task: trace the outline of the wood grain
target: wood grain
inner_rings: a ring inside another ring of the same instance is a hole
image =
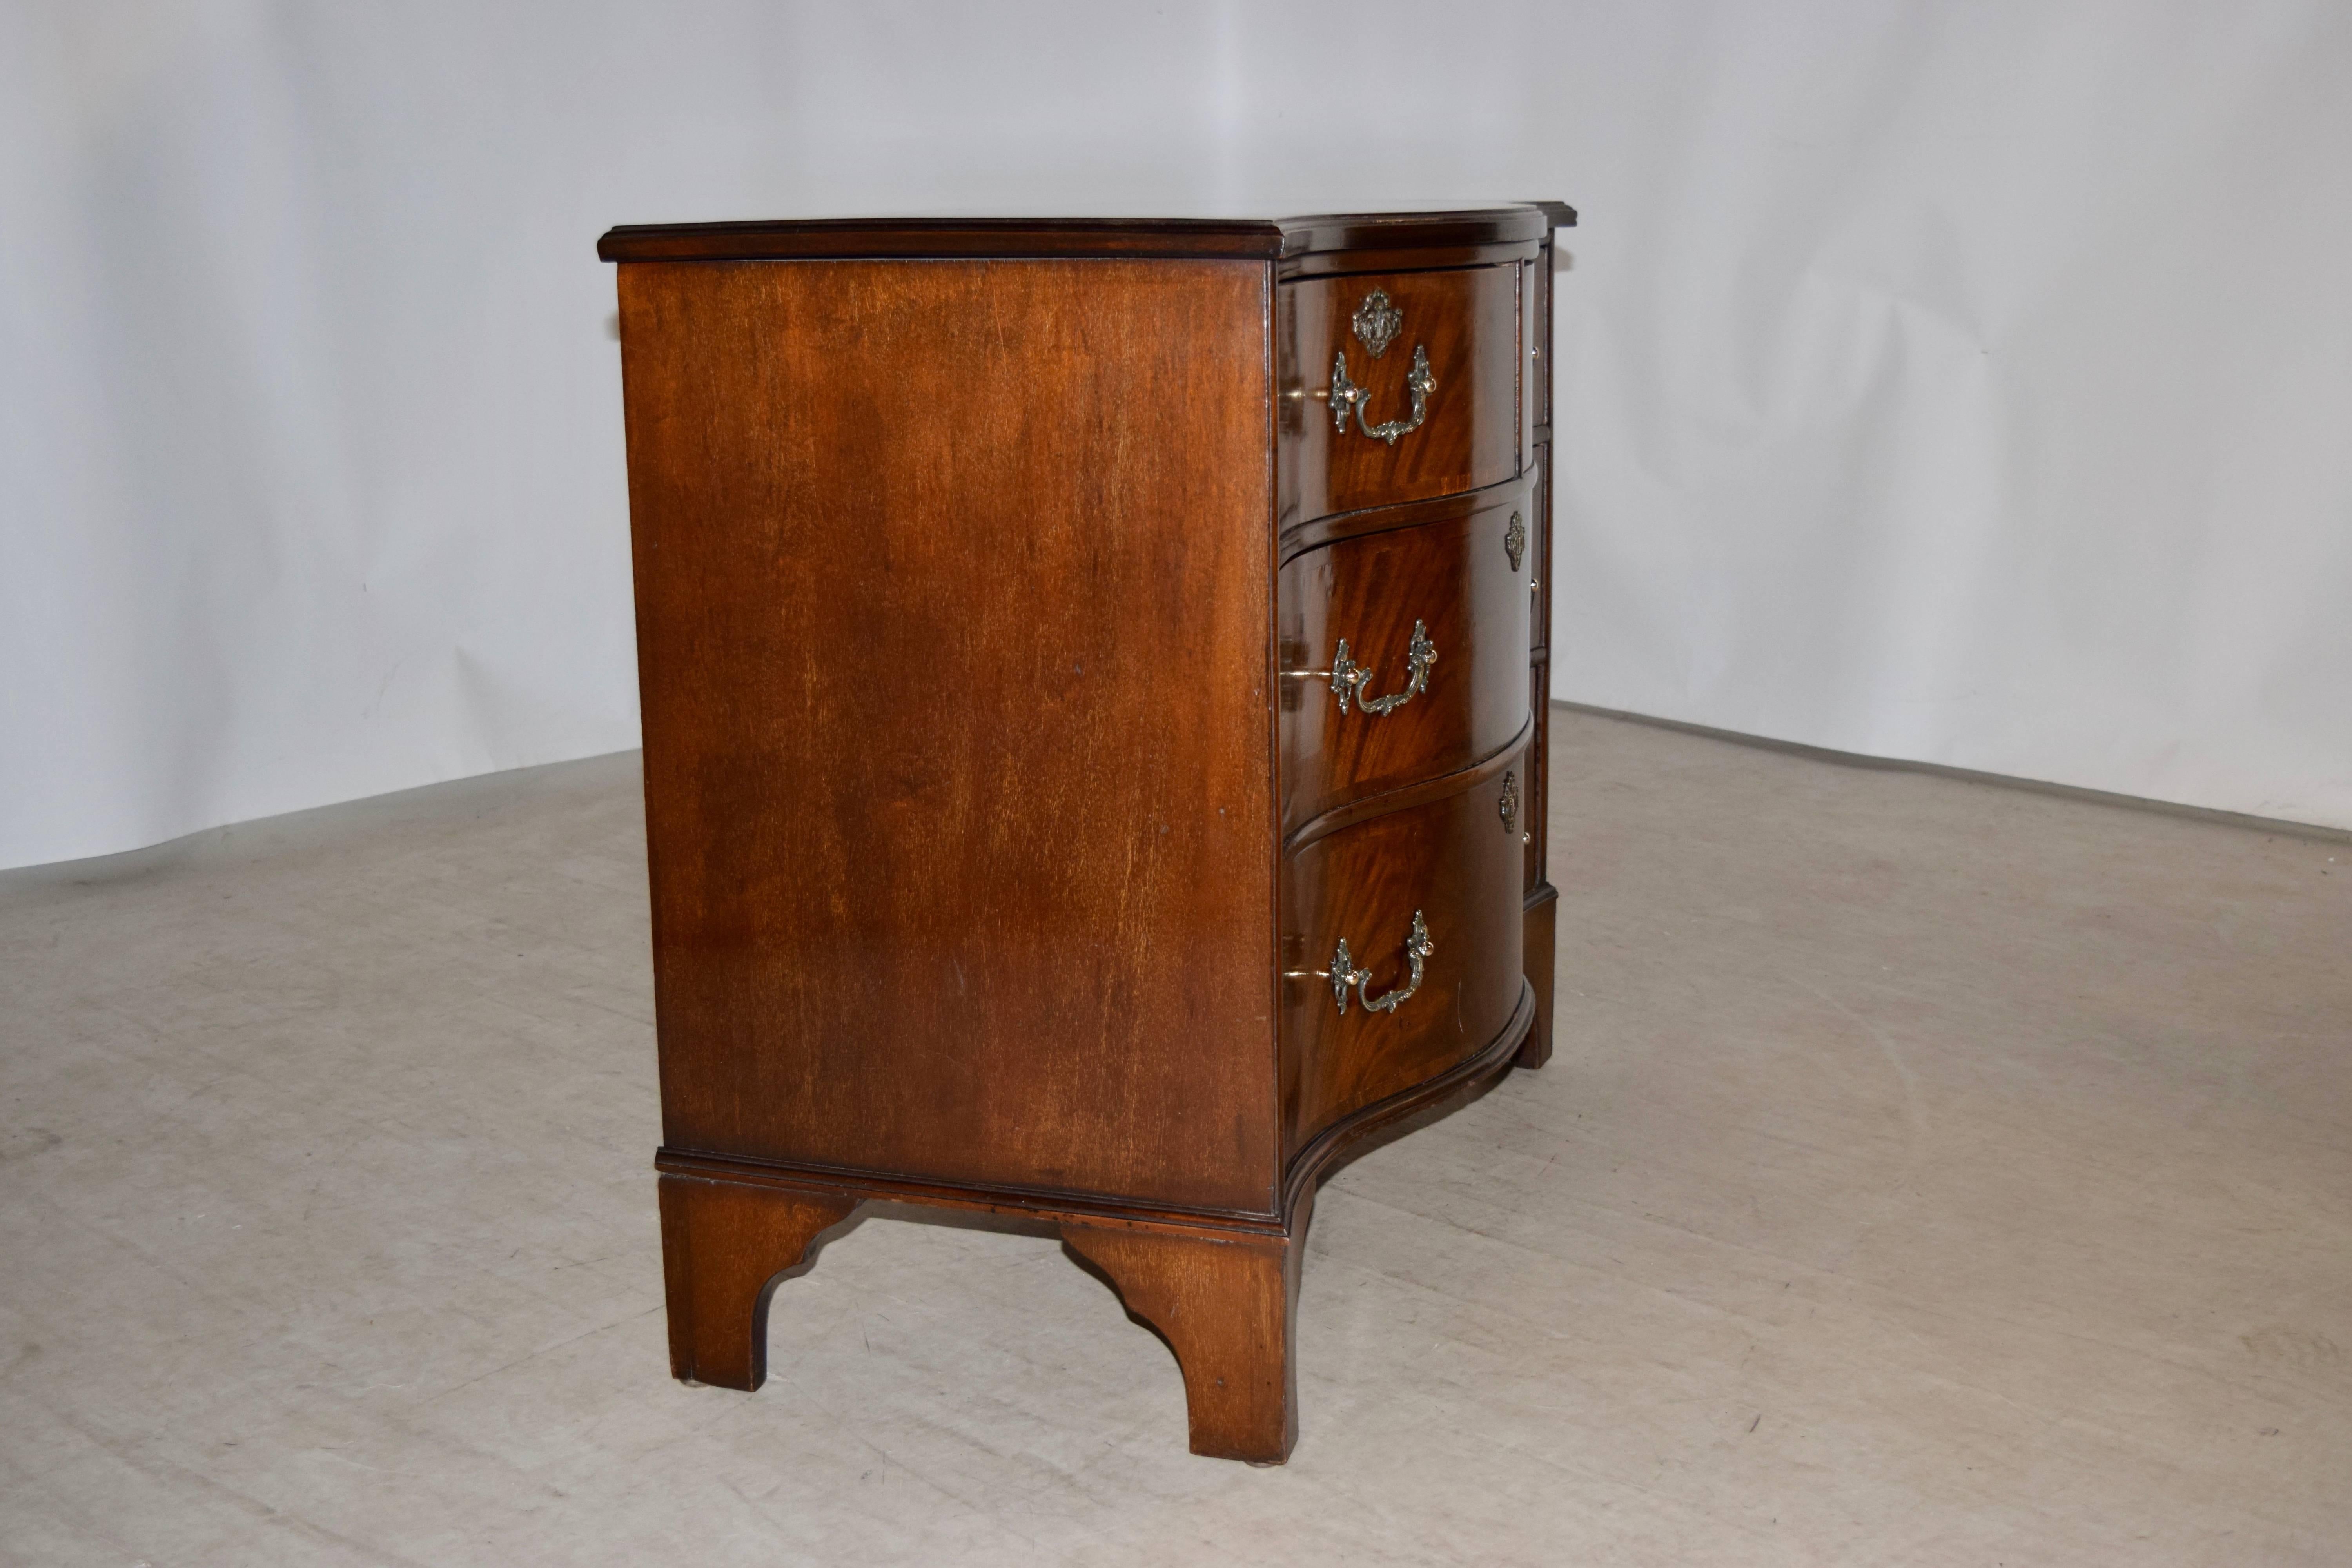
[[[667,1326],[674,1377],[744,1391],[756,1390],[766,1378],[767,1309],[779,1275],[800,1263],[815,1237],[847,1218],[856,1205],[850,1199],[665,1173],[658,1184],[664,1251]]]
[[[1531,893],[1544,884],[1547,873],[1549,790],[1549,702],[1547,699],[1549,652],[1538,649],[1532,655],[1528,678],[1528,710],[1533,728],[1532,750],[1523,784],[1526,798],[1524,803],[1523,891]]]
[[[1165,1338],[1180,1364],[1187,1394],[1191,1451],[1199,1455],[1276,1465],[1286,1460],[1297,1436],[1294,1329],[1299,1268],[1311,1198],[1291,1218],[1291,1235],[1282,1237],[1181,1234],[1112,1226],[1065,1225],[1065,1244],[1107,1274],[1129,1310]]]
[[[1517,1067],[1533,1069],[1548,1064],[1553,1050],[1552,1026],[1556,958],[1556,933],[1559,890],[1546,881],[1526,898],[1523,917],[1523,950],[1527,981],[1532,989],[1535,1009],[1531,1028],[1515,1060]]]
[[[608,234],[620,279],[665,1143],[658,1163],[674,1372],[742,1389],[761,1380],[768,1294],[823,1232],[875,1198],[1048,1222],[1176,1351],[1198,1453],[1279,1463],[1298,1429],[1293,1341],[1299,1264],[1317,1181],[1339,1160],[1549,1055],[1555,893],[1544,878],[1545,633],[1533,584],[1550,567],[1548,403],[1536,386],[1550,318],[1547,207],[1260,222],[961,220],[684,226]],[[1426,423],[1393,446],[1332,430],[1318,389],[1357,304],[1378,286],[1405,311],[1405,331],[1382,359],[1350,354],[1378,419],[1400,415],[1415,342],[1439,381]],[[1394,690],[1416,620],[1440,650],[1428,689],[1388,715],[1339,714],[1326,672],[1339,637]],[[1393,1012],[1338,1011],[1327,976],[1342,934],[1379,994],[1406,984],[1414,912],[1434,941],[1417,992]],[[1515,512],[1529,536],[1517,565],[1503,542]]]
[[[1285,528],[1325,514],[1475,489],[1516,476],[1521,464],[1517,401],[1520,373],[1519,267],[1514,265],[1304,280],[1280,286],[1276,322],[1276,384],[1283,402],[1278,525]],[[1391,444],[1368,437],[1353,418],[1344,433],[1335,430],[1328,399],[1336,350],[1346,352],[1350,381],[1370,390],[1370,417],[1376,423],[1407,417],[1412,401],[1406,384],[1416,347],[1424,348],[1434,381],[1424,425]],[[1375,289],[1384,293],[1403,318],[1400,336],[1376,360],[1351,331],[1352,316]]]
[[[1322,1129],[1293,1156],[1286,1185],[1286,1197],[1293,1205],[1310,1197],[1324,1181],[1356,1158],[1447,1115],[1484,1092],[1511,1069],[1528,1037],[1536,1009],[1532,986],[1522,979],[1517,1002],[1500,1033],[1484,1047],[1444,1071],[1383,1100],[1362,1106]]]
[[[666,1142],[677,1148],[1265,1212],[1277,1181],[1273,1019],[1266,317],[1270,278],[1259,263],[1092,261],[630,265],[620,277]]]
[[[1281,820],[1286,837],[1336,806],[1420,780],[1453,773],[1499,750],[1519,732],[1528,714],[1524,672],[1529,632],[1527,559],[1514,568],[1505,541],[1513,516],[1524,530],[1533,505],[1530,489],[1518,485],[1461,505],[1451,519],[1358,536],[1291,558],[1280,572]],[[1369,695],[1403,691],[1408,680],[1406,657],[1417,622],[1437,651],[1424,690],[1386,714],[1369,712],[1352,700],[1343,714],[1329,678],[1340,639],[1348,641],[1350,659],[1376,672],[1362,689]]]
[[[1551,427],[1556,407],[1552,376],[1556,235],[1547,232],[1538,262],[1528,269],[1521,310],[1528,321],[1528,353],[1530,366],[1528,473],[1535,486],[1530,546],[1533,580],[1528,699],[1535,723],[1528,795],[1528,835],[1524,862],[1524,963],[1536,999],[1536,1017],[1517,1065],[1538,1069],[1552,1054],[1559,891],[1549,879],[1550,721],[1549,637],[1557,562],[1554,541]],[[1541,204],[1551,224],[1565,227],[1577,222],[1574,210],[1555,203]]]
[[[1443,1071],[1488,1044],[1505,1027],[1518,996],[1523,973],[1520,832],[1505,826],[1499,808],[1506,774],[1524,776],[1526,754],[1516,752],[1465,777],[1465,787],[1439,798],[1390,812],[1314,841],[1286,859],[1283,887],[1284,968],[1283,1079],[1286,1148],[1294,1152],[1332,1121]],[[1339,939],[1347,939],[1354,965],[1373,972],[1375,996],[1408,983],[1407,942],[1414,911],[1422,911],[1433,943],[1420,990],[1391,1012],[1370,1013],[1356,998],[1339,1014],[1329,983],[1310,972],[1328,970]]]
[[[1402,266],[1465,265],[1475,259],[1503,259],[1494,251],[1522,248],[1549,232],[1539,203],[1444,211],[1282,217],[1108,218],[940,217],[811,219],[621,226],[610,229],[598,243],[599,258],[614,262],[813,258],[1114,257],[1276,259],[1297,268],[1324,258],[1342,266],[1372,256]]]
[[[1421,246],[1379,249],[1318,252],[1286,258],[1277,265],[1277,278],[1285,283],[1306,279],[1493,266],[1532,261],[1541,248],[1535,243],[1493,243],[1454,247]]]

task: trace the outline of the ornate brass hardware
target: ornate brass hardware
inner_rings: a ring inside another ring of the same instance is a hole
[[[1514,772],[1506,772],[1497,807],[1507,835],[1516,830],[1519,802],[1519,791]]]
[[[1369,391],[1349,379],[1344,348],[1337,352],[1328,397],[1334,413],[1336,431],[1344,433],[1351,408],[1364,435],[1393,446],[1400,437],[1420,428],[1426,419],[1428,396],[1437,384],[1429,366],[1424,346],[1416,345],[1407,384],[1412,401],[1411,418],[1373,424],[1368,416]]]
[[[1329,974],[1338,1010],[1343,1016],[1348,1011],[1349,988],[1355,988],[1368,1012],[1391,1012],[1418,990],[1424,977],[1424,963],[1434,951],[1421,910],[1415,910],[1406,950],[1409,958],[1411,979],[1405,987],[1391,990],[1376,999],[1370,994],[1369,985],[1373,977],[1368,970],[1356,969],[1345,938],[1338,942]]]
[[[1351,330],[1375,359],[1381,357],[1401,331],[1402,322],[1402,311],[1395,307],[1382,289],[1375,289],[1360,304],[1351,318]]]
[[[1346,638],[1339,642],[1329,683],[1342,716],[1348,712],[1351,700],[1370,715],[1383,716],[1398,709],[1426,689],[1430,669],[1438,654],[1427,637],[1424,622],[1416,619],[1408,652],[1409,685],[1402,691],[1378,697],[1367,696],[1363,689],[1375,672],[1351,660]]]
[[[1506,531],[1504,542],[1510,568],[1515,573],[1519,570],[1528,537],[1525,524],[1520,512],[1515,510],[1510,514]]]
[[[1331,384],[1328,395],[1335,421],[1335,432],[1344,434],[1351,409],[1364,436],[1393,446],[1400,437],[1421,427],[1426,418],[1428,396],[1436,385],[1423,345],[1416,345],[1406,382],[1412,405],[1410,418],[1373,424],[1368,415],[1369,391],[1349,379],[1344,346],[1336,352]],[[1351,331],[1375,360],[1381,357],[1402,331],[1402,313],[1382,290],[1375,289],[1360,305],[1351,317]]]

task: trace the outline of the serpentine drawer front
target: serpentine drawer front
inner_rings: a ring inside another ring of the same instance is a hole
[[[1195,1453],[1278,1463],[1298,1431],[1291,1347],[1299,1267],[1318,1181],[1398,1118],[1432,1114],[1549,1055],[1555,892],[1544,877],[1549,402],[1531,381],[1548,342],[1557,203],[1305,219],[811,221],[614,228],[599,247],[618,268],[664,1143],[656,1154],[672,1374],[704,1385],[758,1387],[775,1279],[870,1199],[1027,1216],[1057,1230],[1176,1351]]]
[[[1285,486],[1285,505],[1297,521],[1358,509],[1471,490],[1511,478],[1520,469],[1521,268],[1516,265],[1318,279],[1283,286],[1278,315],[1279,378],[1298,411],[1296,471]]]
[[[1284,996],[1286,1137],[1294,1152],[1346,1115],[1427,1080],[1473,1056],[1506,1027],[1521,1001],[1520,858],[1525,746],[1479,770],[1431,786],[1444,793],[1322,836],[1295,851],[1286,867],[1284,892],[1286,972]],[[1365,975],[1344,994],[1338,980]]]
[[[1348,803],[1472,765],[1516,739],[1530,715],[1528,656],[1530,594],[1526,521],[1534,505],[1531,486],[1517,479],[1488,495],[1455,500],[1446,520],[1355,535],[1306,551],[1285,563],[1279,577],[1283,821],[1285,835],[1295,835],[1318,816]]]

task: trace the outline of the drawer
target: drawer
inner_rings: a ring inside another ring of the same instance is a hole
[[[1280,286],[1277,308],[1278,389],[1282,399],[1279,520],[1284,528],[1324,515],[1468,491],[1511,478],[1521,467],[1521,263],[1459,269],[1307,279]]]
[[[1529,718],[1528,669],[1534,529],[1532,486],[1514,482],[1467,503],[1452,518],[1352,537],[1307,551],[1285,564],[1278,579],[1278,610],[1282,662],[1280,780],[1283,833],[1291,836],[1322,814],[1356,800],[1469,767],[1513,742]]]
[[[1282,1029],[1283,1091],[1287,1151],[1294,1154],[1319,1131],[1349,1114],[1434,1077],[1490,1044],[1511,1021],[1523,984],[1521,862],[1528,762],[1521,750],[1446,793],[1315,838],[1290,855],[1284,867]],[[1370,976],[1350,986],[1343,1011],[1331,983],[1345,941],[1348,969]],[[1391,1006],[1379,1005],[1412,984],[1415,934],[1426,937],[1418,985]]]

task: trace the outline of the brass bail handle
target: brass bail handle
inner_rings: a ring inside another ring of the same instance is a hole
[[[1351,410],[1363,435],[1393,447],[1399,438],[1421,427],[1426,419],[1429,395],[1436,386],[1423,345],[1416,344],[1406,382],[1411,399],[1411,417],[1375,424],[1368,417],[1369,390],[1349,379],[1345,347],[1336,350],[1331,385],[1328,395],[1338,433],[1345,433]],[[1402,315],[1381,289],[1373,289],[1351,317],[1351,331],[1375,360],[1381,356],[1402,330]]]
[[[1339,939],[1331,964],[1329,977],[1339,1012],[1343,1016],[1348,1012],[1349,988],[1355,989],[1368,1012],[1391,1012],[1418,991],[1423,980],[1425,961],[1434,951],[1422,911],[1415,910],[1406,950],[1410,963],[1410,984],[1374,998],[1369,988],[1373,977],[1370,971],[1356,968],[1346,939]]]
[[[1416,619],[1408,651],[1409,683],[1402,690],[1380,696],[1368,695],[1363,689],[1376,672],[1352,659],[1347,639],[1338,641],[1329,684],[1343,717],[1349,710],[1351,700],[1369,715],[1386,716],[1425,690],[1437,651],[1426,635],[1425,622]]]

